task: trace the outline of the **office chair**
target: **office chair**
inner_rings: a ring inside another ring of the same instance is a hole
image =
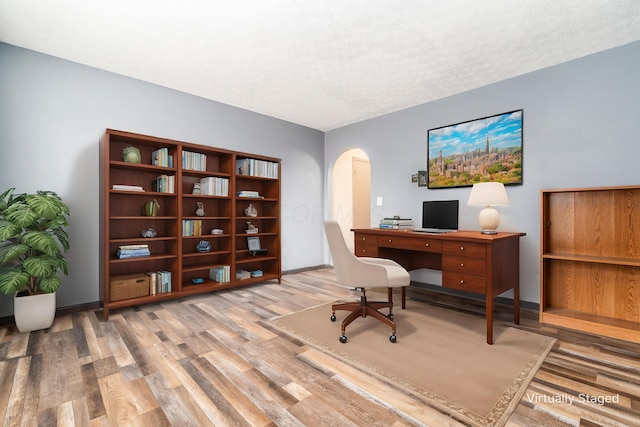
[[[342,322],[341,335],[339,339],[342,343],[346,343],[347,339],[345,332],[346,327],[358,317],[364,317],[371,316],[390,326],[393,331],[389,339],[392,343],[396,343],[396,325],[393,319],[392,310],[393,306],[391,288],[405,287],[410,284],[409,273],[401,266],[394,261],[386,259],[356,257],[347,246],[337,221],[325,221],[325,230],[336,274],[336,278],[339,285],[353,289],[361,290],[361,298],[359,302],[342,303],[332,304],[332,310],[331,321],[336,321],[335,311],[340,310],[352,311]],[[367,301],[366,290],[373,288],[389,288],[388,301],[384,302],[377,302]],[[389,308],[387,316],[378,310]],[[403,309],[404,307],[404,291],[403,293]]]

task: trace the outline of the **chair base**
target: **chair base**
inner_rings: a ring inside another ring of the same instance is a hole
[[[367,301],[366,292],[364,288],[359,288],[362,293],[360,302],[337,303],[332,305],[332,311],[331,320],[336,321],[335,311],[339,310],[343,310],[351,312],[342,322],[340,341],[344,344],[347,339],[345,333],[347,326],[359,317],[365,317],[370,316],[375,318],[392,328],[392,333],[389,339],[392,343],[396,342],[396,325],[393,320],[393,312],[392,314],[393,305],[390,288],[389,293],[389,301],[384,302],[378,301]],[[386,316],[378,310],[388,308],[389,312]],[[404,299],[404,291],[403,294],[402,308],[405,308]]]

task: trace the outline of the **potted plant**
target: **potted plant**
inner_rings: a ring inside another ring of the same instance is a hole
[[[68,224],[69,208],[54,191],[39,191],[35,194],[14,194],[15,189],[11,188],[0,195],[0,292],[14,295],[14,315],[17,328],[22,332],[48,328],[52,325],[56,307],[55,294],[61,283],[60,273],[68,274],[67,262],[64,255],[69,248],[68,237],[65,228]]]

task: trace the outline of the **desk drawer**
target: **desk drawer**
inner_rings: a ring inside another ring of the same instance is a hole
[[[443,271],[442,282],[442,287],[476,293],[484,294],[486,287],[486,281],[485,277],[458,273],[460,272]]]
[[[377,244],[377,236],[375,235],[365,234],[359,233],[355,233],[354,238],[355,245],[358,246],[359,244],[376,246]]]
[[[378,236],[378,246],[391,248],[412,250],[417,251],[431,252],[442,253],[442,241],[434,239],[415,238],[400,236]]]
[[[378,257],[378,247],[374,245],[366,244],[362,244],[356,241],[355,248],[355,256],[372,257]]]
[[[448,255],[444,255],[442,260],[443,264],[443,271],[459,274],[486,277],[486,263],[484,258],[476,258]]]
[[[486,245],[481,243],[472,243],[460,241],[448,241],[443,243],[443,254],[448,255],[452,255],[485,259],[486,255]]]

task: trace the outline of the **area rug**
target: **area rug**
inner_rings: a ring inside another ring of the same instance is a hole
[[[431,406],[469,425],[486,426],[503,426],[517,406],[528,385],[554,344],[555,339],[497,324],[494,325],[494,345],[486,344],[486,323],[483,317],[407,300],[407,309],[394,309],[394,319],[397,325],[397,343],[389,342],[390,328],[373,318],[357,318],[347,329],[348,342],[339,343],[341,321],[348,313],[337,311],[337,322],[330,322],[330,303],[273,319],[273,324],[279,329],[354,366],[391,382],[408,392],[417,394]]]

